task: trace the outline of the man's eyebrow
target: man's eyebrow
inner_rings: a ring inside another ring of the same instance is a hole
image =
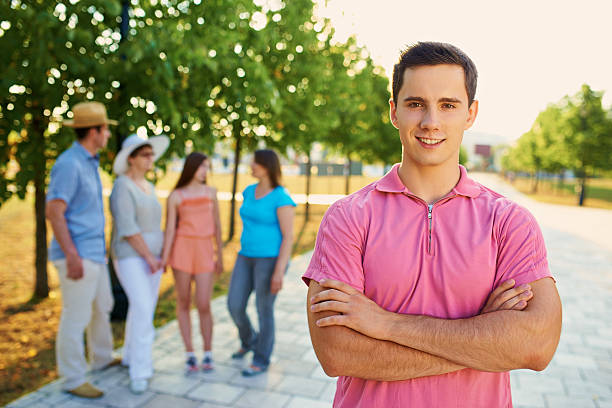
[[[461,100],[456,98],[448,97],[443,97],[438,100],[438,102],[447,103],[453,103],[457,104],[461,103]],[[404,102],[413,101],[425,103],[425,99],[421,97],[413,96],[408,96],[403,99]]]
[[[424,98],[420,97],[412,96],[408,96],[403,99],[404,102],[408,101],[412,101],[425,102]]]
[[[461,103],[461,100],[454,98],[447,97],[445,98],[441,98],[440,97],[439,102],[454,103]]]

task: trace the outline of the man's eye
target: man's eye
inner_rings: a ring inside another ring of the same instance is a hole
[[[455,105],[450,103],[445,103],[441,106],[445,109],[454,109],[455,107]]]
[[[410,102],[408,105],[408,107],[413,108],[418,108],[424,106],[420,103],[418,102]]]

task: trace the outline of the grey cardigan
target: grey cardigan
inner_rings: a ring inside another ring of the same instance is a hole
[[[149,194],[145,193],[140,187],[127,176],[121,175],[115,181],[110,198],[110,208],[113,219],[113,226],[111,242],[111,250],[115,259],[120,259],[140,256],[125,239],[126,236],[141,234],[151,253],[155,256],[161,256],[163,241],[163,234],[160,227],[162,211],[161,206],[156,196],[153,184],[149,183],[150,187]]]

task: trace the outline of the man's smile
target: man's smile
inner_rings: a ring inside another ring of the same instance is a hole
[[[445,139],[436,139],[421,137],[416,137],[420,142],[427,145],[434,146],[441,144]]]

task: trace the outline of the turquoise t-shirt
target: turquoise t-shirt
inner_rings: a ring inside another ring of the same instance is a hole
[[[282,236],[277,214],[277,208],[288,205],[296,206],[296,204],[290,196],[287,190],[283,187],[279,186],[266,195],[258,199],[255,198],[255,192],[256,184],[252,184],[245,188],[243,192],[243,203],[239,212],[242,220],[243,228],[241,238],[241,249],[239,253],[244,256],[251,257],[277,257],[279,253],[282,240]]]

